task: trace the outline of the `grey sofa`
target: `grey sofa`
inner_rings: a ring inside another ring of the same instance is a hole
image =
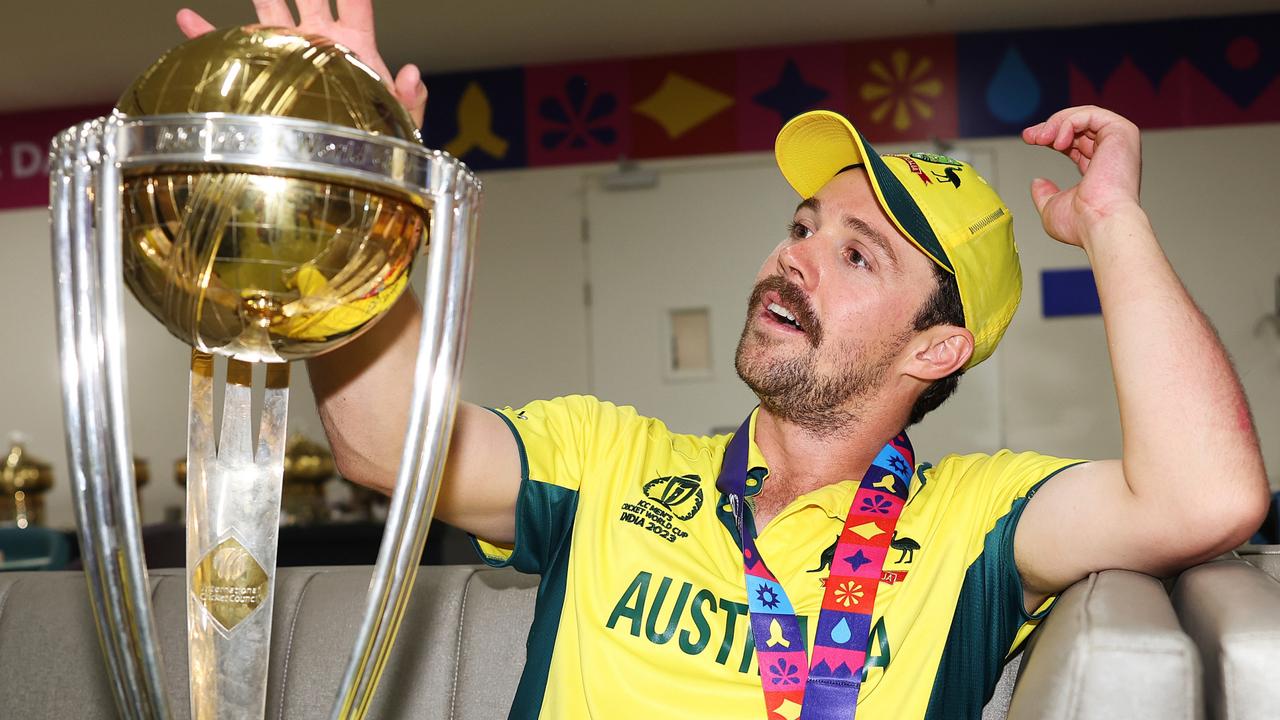
[[[1069,588],[1022,655],[1010,662],[983,719],[1076,718],[1176,719],[1204,717],[1199,651],[1180,628],[1163,585],[1149,577],[1121,571],[1107,571]],[[486,720],[505,717],[524,661],[523,644],[532,614],[537,579],[510,571],[467,566],[424,567],[370,718],[440,718]],[[5,718],[115,718],[115,714],[90,613],[83,576],[76,572],[0,574],[0,713]],[[283,568],[278,573],[267,718],[325,718],[349,650],[369,577],[369,568]],[[150,575],[168,683],[176,718],[188,717],[182,571],[159,570]]]
[[[1272,720],[1280,717],[1280,682],[1277,675],[1280,661],[1280,546],[1247,546],[1231,556],[1197,566],[1183,573],[1174,588],[1172,599],[1183,626],[1198,646],[1204,668],[1204,685],[1208,717],[1218,720]]]

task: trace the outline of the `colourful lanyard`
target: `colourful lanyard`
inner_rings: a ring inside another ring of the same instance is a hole
[[[836,546],[819,615],[812,664],[806,654],[806,641],[787,595],[756,549],[754,535],[746,531],[742,506],[745,495],[750,434],[750,416],[730,440],[716,487],[728,496],[741,539],[750,618],[768,717],[785,717],[777,711],[790,702],[790,709],[801,708],[800,720],[850,720],[854,718],[869,637],[875,598],[889,545],[905,500],[915,458],[906,433],[900,434],[881,450],[866,472],[855,495]],[[807,678],[801,669],[808,666]]]

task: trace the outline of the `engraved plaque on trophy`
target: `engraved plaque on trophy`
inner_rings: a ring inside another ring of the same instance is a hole
[[[177,338],[192,346],[187,472],[187,604],[192,716],[199,719],[263,717],[284,456],[290,363],[336,348],[368,328],[408,287],[415,258],[427,263],[422,297],[424,318],[404,453],[362,624],[334,703],[333,718],[361,717],[366,713],[412,586],[438,489],[455,410],[480,185],[466,167],[445,153],[423,149],[412,120],[373,72],[339,44],[278,29],[252,27],[212,32],[169,51],[133,82],[110,116],[73,126],[53,140],[51,169],[51,215],[58,304],[58,335],[73,496],[90,595],[117,704],[124,718],[169,717],[142,553],[127,415],[124,370],[123,287]],[[255,378],[263,398],[259,418],[251,410]],[[222,416],[215,424],[214,395],[222,384]]]

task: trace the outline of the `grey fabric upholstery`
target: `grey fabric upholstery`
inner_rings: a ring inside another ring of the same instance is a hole
[[[1239,550],[1238,556],[1274,578],[1280,579],[1280,545],[1246,545]]]
[[[1178,629],[1166,596],[1156,580],[1131,573],[1107,572],[1068,591],[1036,636],[1019,672],[1019,656],[1010,662],[983,716],[984,720],[1051,718],[1199,718],[1198,655]],[[509,571],[466,566],[423,567],[370,717],[487,720],[506,717],[523,666],[526,633],[532,618],[537,578]],[[0,573],[0,705],[3,717],[108,719],[116,717],[80,573]],[[370,568],[283,568],[278,571],[266,718],[296,720],[326,717],[350,648],[369,581]],[[179,569],[152,571],[153,596],[174,716],[188,718],[183,575]]]
[[[1190,638],[1182,632],[1163,586],[1155,578],[1127,571],[1111,570],[1090,576],[1063,593],[1055,610],[1030,640],[1009,710],[1010,720],[1037,718],[1071,720],[1123,718],[1127,719],[1196,720],[1204,717],[1200,658]]]
[[[1276,680],[1276,668],[1280,666],[1280,584],[1275,577],[1280,571],[1280,556],[1272,548],[1270,553],[1251,553],[1240,558],[1221,559],[1192,568],[1181,575],[1172,595],[1174,605],[1185,629],[1197,644],[1203,660],[1207,709],[1211,718],[1242,720],[1274,718],[1280,714],[1280,684]]]

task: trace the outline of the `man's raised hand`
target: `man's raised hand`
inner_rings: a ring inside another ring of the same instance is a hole
[[[378,52],[375,35],[372,0],[337,0],[337,18],[331,13],[329,0],[296,0],[299,18],[296,22],[286,0],[253,0],[259,23],[267,26],[292,28],[303,34],[319,35],[335,41],[350,49],[360,60],[374,70],[411,115],[420,128],[423,122],[427,91],[418,68],[413,64],[405,65],[394,77]],[[184,8],[177,13],[177,23],[181,31],[190,39],[214,29],[213,25],[193,10]]]
[[[1065,109],[1056,113],[1043,123],[1027,128],[1021,134],[1025,143],[1056,149],[1074,161],[1083,176],[1079,183],[1063,191],[1048,179],[1038,178],[1032,182],[1031,193],[1047,234],[1061,242],[1083,247],[1089,239],[1088,234],[1100,221],[1115,214],[1138,209],[1141,167],[1140,135],[1137,126],[1116,113],[1094,106],[1083,106]]]

